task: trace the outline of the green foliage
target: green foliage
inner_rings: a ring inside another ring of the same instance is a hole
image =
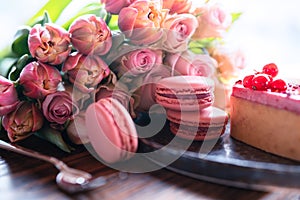
[[[55,145],[62,150],[69,153],[73,150],[74,150],[72,147],[65,142],[60,131],[53,129],[47,124],[45,124],[41,129],[34,133],[34,135],[35,135],[49,142],[50,142]]]
[[[236,13],[231,13],[232,18],[232,22],[234,22],[238,20],[242,14],[243,13],[240,12]]]
[[[23,68],[30,62],[31,58],[32,57],[27,54],[25,54],[19,58],[16,63],[13,64],[10,70],[8,75],[8,79],[12,81],[17,81]]]
[[[6,58],[0,59],[0,75],[5,76],[3,77],[7,77],[13,65],[18,59],[19,58],[8,57],[4,57]]]
[[[61,1],[53,0],[49,0],[41,9],[28,20],[26,24],[30,26],[32,26],[38,22],[42,20],[43,20],[44,14],[46,12],[48,12],[52,19],[54,23],[59,17],[63,11],[69,4],[72,0],[59,0]],[[42,16],[42,19],[41,18]]]
[[[119,30],[118,23],[118,15],[111,15],[111,17],[108,23],[107,23],[110,29],[113,30]]]
[[[19,57],[25,54],[29,54],[28,42],[28,38],[31,27],[27,26],[21,26],[17,31],[15,35],[15,38],[12,44],[12,52],[18,57]]]
[[[206,38],[204,39],[198,40],[194,40],[189,43],[189,49],[194,53],[199,54],[203,54],[207,53],[206,50],[207,49],[209,48],[212,43],[217,39],[215,38]]]
[[[97,3],[93,3],[86,5],[86,6],[79,10],[77,14],[71,18],[66,22],[62,25],[65,29],[68,29],[71,24],[74,20],[80,16],[88,14],[95,14],[95,15],[100,17],[104,19],[106,17],[107,13],[103,6],[101,4]]]

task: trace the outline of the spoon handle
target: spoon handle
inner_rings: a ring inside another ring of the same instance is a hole
[[[67,167],[67,165],[61,161],[53,157],[44,155],[35,151],[29,149],[16,145],[11,144],[6,142],[2,140],[0,140],[0,148],[3,149],[17,153],[24,155],[42,160],[48,162],[52,163],[56,168],[60,170],[61,169]]]

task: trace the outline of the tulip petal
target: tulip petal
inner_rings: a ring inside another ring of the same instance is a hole
[[[138,15],[138,10],[134,8],[128,7],[126,7],[121,10],[119,14],[118,23],[120,29],[127,37],[131,37],[132,31],[134,27],[136,19]]]

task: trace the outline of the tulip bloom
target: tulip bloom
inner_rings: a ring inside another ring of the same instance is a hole
[[[136,1],[129,6],[122,9],[119,14],[118,23],[120,30],[124,33],[126,37],[130,39],[132,43],[139,45],[146,45],[151,44],[157,42],[161,38],[162,34],[161,25],[166,15],[166,11],[161,9],[161,5],[154,1],[138,0],[140,1]]]
[[[138,49],[140,50],[135,50],[125,55],[121,58],[121,64],[124,71],[134,76],[138,75],[143,74],[149,71],[156,65],[162,64],[162,51],[160,50],[142,49]]]
[[[60,124],[64,124],[67,120],[73,120],[75,116],[79,113],[79,111],[78,107],[74,101],[73,103],[72,96],[67,92],[63,91],[59,91],[52,94],[47,95],[45,99],[42,104],[42,108],[43,114],[48,121],[54,123]]]
[[[244,69],[247,65],[246,59],[244,53],[240,49],[228,48],[225,46],[218,45],[220,46],[215,46],[214,48],[209,50],[210,54],[218,63],[218,72],[220,77],[222,81],[230,82],[233,79],[238,77],[242,69]]]
[[[71,54],[64,64],[62,70],[63,72],[67,72],[67,73],[69,77],[69,81],[75,85],[79,90],[83,92],[88,93],[94,90],[95,87],[105,78],[110,74],[110,71],[107,64],[99,57],[90,55],[91,56],[86,56],[77,52]]]
[[[112,36],[111,31],[103,19],[94,15],[86,15],[76,19],[70,26],[69,31],[71,34],[71,41],[74,47],[81,53],[86,55],[90,54],[101,55],[105,55],[110,49],[112,45]]]
[[[135,1],[137,0],[101,0],[101,4],[102,2],[105,6],[106,11],[113,14],[119,14],[120,10],[123,8],[128,6]]]
[[[19,103],[14,111],[8,114],[3,117],[2,124],[5,130],[7,131],[9,139],[11,142],[15,142],[26,138],[30,136],[33,132],[38,130],[42,127],[44,120],[42,114],[38,108],[32,103],[23,101]]]
[[[163,49],[164,49],[170,52],[181,52],[187,50],[188,46],[188,42],[191,37],[194,33],[197,27],[198,27],[198,23],[196,17],[190,14],[176,14],[172,15],[169,15],[165,21],[164,22],[163,26],[165,34],[165,38],[163,40]]]
[[[59,71],[54,67],[43,63],[37,62],[31,62],[24,67],[20,75],[20,81],[19,79],[20,85],[24,86],[23,87],[23,92],[26,96],[37,99],[41,99],[48,95],[48,94],[56,92],[58,84],[62,81],[62,78]]]
[[[226,11],[223,7],[217,4],[206,4],[205,6],[197,8],[194,12],[194,15],[198,17],[197,18],[199,25],[195,32],[193,36],[194,39],[200,39],[212,37],[222,37],[222,36],[230,26],[232,23],[232,18],[230,13]]]
[[[68,32],[62,28],[54,24],[47,23],[43,26],[40,24],[36,24],[31,30],[28,37],[28,42],[29,50],[32,56],[41,62],[46,63],[53,65],[58,65],[64,62],[67,57],[71,51],[70,38]]]
[[[190,0],[163,0],[163,8],[165,9],[169,9],[169,13],[172,14],[176,13],[179,14],[185,13],[189,13],[190,10],[192,5],[192,1]]]
[[[212,77],[214,74],[218,64],[217,63],[214,59],[207,54],[194,54],[194,53],[190,51],[186,51],[181,54],[177,53],[178,54],[168,54],[165,61],[167,65],[169,65],[172,69],[174,73],[181,75],[203,76],[208,77]]]
[[[6,115],[7,114],[14,110],[17,106],[19,102],[18,95],[15,87],[14,86],[13,82],[12,82],[4,77],[2,76],[0,76],[0,116]]]

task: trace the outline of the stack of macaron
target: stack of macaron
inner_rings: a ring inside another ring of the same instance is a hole
[[[174,134],[182,138],[192,140],[203,140],[219,138],[225,131],[225,126],[228,121],[228,116],[226,112],[213,106],[214,98],[214,81],[210,78],[199,76],[171,76],[173,77],[162,78],[156,85],[156,102],[165,108],[167,113],[167,117],[170,122],[170,131]]]

